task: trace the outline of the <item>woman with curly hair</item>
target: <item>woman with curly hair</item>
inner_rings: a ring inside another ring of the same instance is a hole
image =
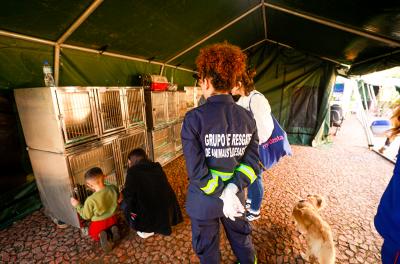
[[[400,263],[400,159],[398,153],[397,159],[392,177],[381,198],[374,221],[376,230],[382,236],[384,240],[381,251],[382,264],[393,264]],[[391,120],[393,128],[390,131],[389,139],[392,140],[400,134],[400,106],[397,106],[393,113]]]
[[[249,69],[243,74],[238,86],[232,89],[232,95],[238,95],[241,97],[236,103],[252,113],[256,122],[259,140],[260,145],[268,140],[273,132],[274,126],[273,120],[271,114],[271,108],[268,101],[264,95],[255,90],[254,82],[253,79],[256,73],[254,69]],[[263,186],[262,175],[259,176],[255,182],[248,187],[248,194],[246,202],[246,218],[250,221],[257,220],[260,216],[260,211],[264,190]]]
[[[206,47],[201,50],[196,62],[199,75],[199,83],[206,101],[204,104],[188,112],[185,117],[181,133],[183,149],[189,178],[189,183],[186,204],[186,210],[191,219],[192,233],[192,245],[201,262],[207,264],[220,263],[219,236],[219,228],[221,222],[233,251],[239,262],[243,264],[256,263],[256,257],[250,235],[252,229],[244,215],[244,189],[256,180],[259,174],[258,163],[258,139],[255,121],[250,113],[235,103],[230,94],[231,89],[236,86],[245,69],[246,57],[238,47],[225,43],[220,43]]]

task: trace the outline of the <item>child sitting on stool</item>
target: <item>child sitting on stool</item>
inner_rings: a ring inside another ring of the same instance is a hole
[[[75,198],[71,197],[71,203],[83,219],[91,221],[89,228],[89,234],[95,242],[100,240],[101,246],[106,253],[112,250],[112,244],[108,239],[107,230],[111,228],[113,242],[119,241],[119,231],[117,225],[117,216],[115,215],[118,205],[118,191],[117,186],[105,184],[104,181],[105,176],[100,168],[96,167],[89,169],[85,174],[85,184],[95,192],[87,198],[83,205]]]
[[[182,214],[174,192],[168,181],[166,176],[160,164],[149,160],[144,149],[138,148],[130,152],[128,156],[128,167],[125,186],[122,191],[123,197],[121,208],[124,212],[129,225],[136,230],[138,235],[142,238],[147,238],[157,233],[164,235],[170,235],[172,231],[170,227],[182,222]]]

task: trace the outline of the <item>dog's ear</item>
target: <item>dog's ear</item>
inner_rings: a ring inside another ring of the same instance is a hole
[[[319,209],[322,205],[322,204],[323,201],[321,197],[317,197],[317,205]]]

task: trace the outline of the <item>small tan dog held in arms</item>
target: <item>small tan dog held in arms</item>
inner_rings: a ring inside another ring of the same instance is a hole
[[[309,257],[312,256],[316,257],[320,264],[335,264],[335,248],[331,229],[327,222],[322,219],[318,212],[318,211],[324,207],[324,199],[319,195],[308,195],[305,200],[300,200],[295,206],[292,214],[297,224],[298,230],[305,236],[307,243],[307,254],[300,253],[304,260],[309,261]]]

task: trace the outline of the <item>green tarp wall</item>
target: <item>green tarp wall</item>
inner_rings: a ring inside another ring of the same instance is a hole
[[[336,76],[334,65],[331,63],[305,54],[292,49],[283,48],[272,44],[268,44],[256,48],[250,52],[250,64],[256,68],[257,74],[255,78],[255,82],[256,88],[266,96],[270,103],[274,115],[287,132],[289,140],[292,144],[310,145],[318,145],[326,141],[329,133],[329,100]]]

